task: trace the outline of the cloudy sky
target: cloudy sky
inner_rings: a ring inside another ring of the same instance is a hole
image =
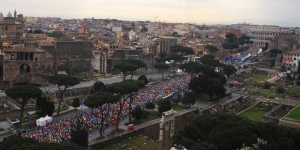
[[[64,19],[71,18],[105,18],[125,20],[146,20],[155,21],[155,17],[158,16],[156,21],[175,22],[186,22],[202,24],[204,23],[209,24],[226,24],[242,22],[249,22],[253,24],[273,24],[283,26],[300,26],[300,8],[296,8],[300,6],[300,0],[0,0],[0,10],[5,16],[10,11],[12,12],[16,9],[18,13],[22,13],[24,16],[47,17],[60,17]]]

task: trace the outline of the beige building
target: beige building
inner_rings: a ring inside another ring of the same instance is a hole
[[[270,25],[251,25],[249,28],[248,36],[252,39],[249,40],[253,41],[253,44],[257,45],[259,47],[264,47],[266,43],[270,43],[273,39],[274,37],[279,35],[280,33],[280,27],[278,26]]]
[[[28,16],[30,17],[26,17],[26,22],[37,22],[37,18],[35,17]]]

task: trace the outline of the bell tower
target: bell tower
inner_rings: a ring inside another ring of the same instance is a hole
[[[14,18],[17,19],[17,12],[15,8],[14,14]]]

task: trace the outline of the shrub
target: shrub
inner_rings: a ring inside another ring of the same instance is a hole
[[[285,91],[285,89],[281,86],[277,86],[276,91],[277,92],[283,94]]]

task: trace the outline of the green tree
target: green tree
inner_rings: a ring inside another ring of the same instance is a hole
[[[220,50],[216,47],[212,45],[206,45],[204,48],[206,49],[211,53],[218,51]]]
[[[275,60],[276,59],[272,58],[270,60],[270,68],[273,68],[275,65]]]
[[[213,95],[219,96],[223,97],[225,95],[226,89],[225,90],[224,86],[217,82],[215,82],[211,84],[208,88],[207,93],[208,93],[210,97],[210,102],[212,99]]]
[[[55,102],[49,101],[49,98],[43,97],[38,97],[36,102],[37,114],[41,117],[45,117],[46,115],[51,116],[53,115],[53,112],[55,108],[54,103]]]
[[[105,89],[105,85],[102,81],[98,81],[94,83],[93,86],[92,85],[94,91],[96,92],[103,91]]]
[[[165,60],[165,58],[167,55],[168,54],[164,52],[160,52],[159,55],[160,60],[163,64]]]
[[[144,113],[141,107],[139,105],[135,107],[134,111],[134,115],[135,117],[134,118],[138,121],[142,118],[144,114],[142,113]]]
[[[227,34],[226,33],[226,38],[228,42],[237,42],[237,38],[235,34],[231,33]]]
[[[193,91],[196,94],[194,95],[199,95],[199,94],[207,91],[207,89],[212,82],[212,80],[209,76],[203,75],[198,75],[198,77],[191,79],[190,83],[189,84],[189,89]]]
[[[63,100],[63,96],[67,88],[68,88],[75,85],[80,83],[80,80],[77,78],[72,76],[66,75],[52,75],[54,76],[49,76],[48,79],[49,82],[57,85],[58,87],[59,92],[60,94],[60,98],[58,107],[57,112],[57,116],[59,116],[59,112],[62,100]]]
[[[128,74],[128,72],[132,72],[138,69],[139,67],[139,66],[126,62],[122,62],[113,66],[115,67],[113,68],[120,69],[122,71],[123,75],[123,80],[125,80],[125,79]]]
[[[168,100],[160,100],[158,103],[158,112],[161,113],[166,111],[171,110],[171,102]]]
[[[131,73],[131,80],[133,76],[133,72],[137,70],[138,69],[146,67],[146,63],[145,63],[142,61],[138,59],[126,59],[122,61],[125,62],[130,63],[136,66],[139,66],[137,68],[135,67],[129,69],[129,70]]]
[[[12,136],[5,137],[1,143],[0,141],[0,149],[3,150],[21,150],[19,149],[26,150],[41,150],[39,149],[48,150],[62,150],[66,149],[73,150],[84,150],[87,148],[84,148],[78,145],[71,143],[54,143],[38,142],[33,140],[33,139],[20,136],[16,135],[10,135]]]
[[[204,65],[197,62],[196,62],[188,61],[190,62],[180,65],[180,67],[179,68],[184,70],[186,72],[190,74],[192,78],[196,77],[196,75],[200,73],[200,74],[206,70],[207,68],[208,67]]]
[[[129,100],[128,104],[129,106],[129,114],[128,112],[129,118],[129,123],[131,123],[131,118],[132,120],[131,115],[132,117],[131,113],[132,109],[132,105],[134,98],[137,94],[138,90],[133,90],[129,95]],[[126,82],[130,84],[134,84],[138,86],[139,88],[143,88],[145,86],[144,82],[137,80],[125,80],[122,82]]]
[[[189,108],[191,106],[189,105],[194,105],[196,100],[196,97],[194,93],[190,92],[186,93],[185,93],[182,98],[181,100],[183,101],[181,101],[183,105],[185,105],[186,108],[187,104]]]
[[[279,49],[271,49],[269,52],[270,55],[268,56],[272,57],[276,57],[278,53],[279,54],[280,54],[283,52]]]
[[[179,63],[181,63],[183,59],[183,56],[176,54],[172,54],[168,56],[164,59],[168,61],[173,61],[172,65],[173,63],[173,70],[175,71],[176,62],[177,63],[181,62]],[[174,76],[175,74],[177,72],[174,72]]]
[[[204,55],[204,56],[200,58],[200,62],[205,65],[216,67],[220,67],[224,65],[224,64],[219,61],[215,59],[214,60],[215,56],[210,54],[208,55]]]
[[[187,124],[172,137],[173,144],[180,145],[190,150],[207,149],[216,149],[223,150],[240,149],[244,147],[251,147],[251,149],[271,150],[294,149],[299,149],[300,145],[299,141],[300,131],[290,128],[269,123],[259,123],[253,122],[246,118],[232,114],[224,113],[215,113],[208,115],[202,115],[194,118],[192,122]],[[258,142],[258,139],[268,142],[264,145],[262,142]],[[257,147],[252,146],[256,145]]]
[[[140,81],[143,81],[145,85],[149,83],[149,82],[146,76],[144,75],[142,75],[138,77],[139,82]]]
[[[70,135],[71,137],[70,142],[73,143],[77,144],[78,145],[83,147],[87,147],[88,145],[88,132],[84,127],[83,129],[82,122],[81,124],[78,120],[76,127],[76,129],[75,130],[71,130],[71,134]]]
[[[117,114],[117,119],[116,130],[118,130],[118,125],[120,120],[121,114],[122,111],[125,105],[125,101],[127,101],[131,96],[132,98],[132,93],[136,93],[139,89],[140,88],[137,84],[128,82],[129,81],[125,81],[121,82],[116,82],[111,84],[106,88],[107,92],[110,92],[115,94],[123,98],[118,101],[119,106]]]
[[[271,84],[268,82],[264,82],[263,84],[263,88],[266,89],[270,89]]]
[[[74,98],[72,104],[71,103],[72,107],[74,107],[75,109],[80,106],[80,102],[79,98],[75,97],[77,98]]]
[[[178,103],[182,101],[182,96],[183,95],[179,94],[174,98],[173,97],[172,102],[177,105],[178,105]]]
[[[183,55],[194,54],[194,50],[192,48],[188,47],[184,47],[180,45],[173,45],[175,46],[171,46],[170,49],[173,54],[179,55]]]
[[[6,95],[7,95],[15,99],[15,100],[22,99],[20,100],[21,104],[21,110],[20,121],[19,128],[21,128],[22,119],[23,115],[24,108],[28,101],[28,100],[32,98],[32,99],[36,98],[41,97],[42,93],[42,92],[38,87],[31,85],[22,85],[20,86],[15,86],[5,91]]]
[[[173,32],[172,35],[173,36],[178,36],[178,33],[177,32]]]
[[[232,65],[227,65],[223,66],[223,71],[226,75],[228,79],[229,77],[237,72],[236,68]]]
[[[222,46],[224,49],[230,49],[230,57],[232,53],[232,51],[233,49],[238,48],[239,48],[239,45],[235,42],[226,42],[228,43],[223,43]]]
[[[285,92],[285,88],[279,85],[279,86],[276,87],[276,92],[283,94]]]
[[[150,102],[147,102],[145,106],[146,109],[151,109],[152,111],[155,107],[154,103]]]
[[[169,65],[161,63],[160,64],[156,64],[155,63],[154,68],[158,69],[161,73],[162,75],[163,80],[164,78],[164,71],[169,68]]]
[[[242,35],[244,36],[242,36],[239,38],[238,39],[239,44],[241,45],[248,44],[250,39],[250,37],[248,36]]]
[[[90,108],[96,107],[100,107],[102,111],[103,110],[109,110],[113,107],[112,106],[111,104],[116,103],[120,100],[120,95],[115,95],[112,93],[103,92],[99,92],[92,95],[89,95],[85,101],[85,105],[89,107]],[[111,114],[107,113],[109,112],[101,111],[99,116],[100,116],[100,126],[99,130],[100,136],[101,138],[103,133],[104,128],[104,124],[106,120],[109,116]]]

